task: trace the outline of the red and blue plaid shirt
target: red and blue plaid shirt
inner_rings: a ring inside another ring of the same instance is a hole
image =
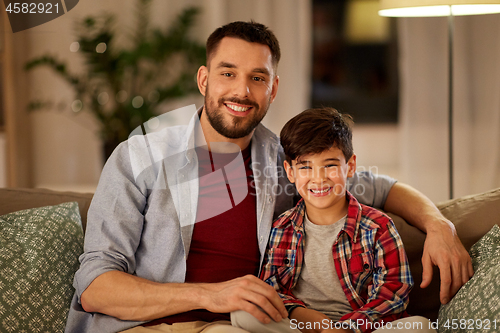
[[[357,323],[355,331],[368,332],[380,326],[373,323],[388,322],[407,316],[405,311],[413,281],[402,241],[392,221],[388,216],[373,208],[359,204],[357,200],[347,192],[348,207],[347,220],[337,237],[332,249],[335,266],[342,288],[353,310],[352,312],[342,316],[341,321],[348,321]],[[260,277],[277,290],[289,311],[298,305],[305,307],[304,303],[295,297],[292,292],[298,280],[303,263],[304,252],[303,241],[305,236],[303,223],[305,212],[305,204],[302,199],[295,207],[285,212],[274,222]]]

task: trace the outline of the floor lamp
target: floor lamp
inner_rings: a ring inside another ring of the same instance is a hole
[[[448,72],[449,76],[448,105],[449,162],[449,196],[451,200],[454,196],[453,155],[453,48],[454,16],[500,13],[500,0],[381,0],[379,15],[391,17],[427,17],[448,16],[448,53],[449,61]]]

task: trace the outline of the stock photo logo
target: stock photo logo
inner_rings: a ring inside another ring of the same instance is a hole
[[[206,220],[224,213],[242,202],[249,193],[245,166],[243,157],[239,147],[235,143],[217,142],[210,142],[212,153],[208,153],[208,145],[204,138],[195,105],[191,105],[164,113],[151,119],[137,128],[129,135],[128,144],[128,152],[131,167],[135,182],[152,191],[163,190],[169,191],[182,227]],[[202,202],[197,202],[201,194],[197,190],[203,188],[211,193]],[[204,166],[205,172],[199,172],[198,165]],[[225,152],[219,155],[213,152]],[[196,206],[202,207],[196,212]]]
[[[53,20],[65,14],[75,7],[78,4],[79,0],[54,0],[36,1],[3,0],[5,5],[5,9],[8,15],[9,20],[13,33],[29,29]]]

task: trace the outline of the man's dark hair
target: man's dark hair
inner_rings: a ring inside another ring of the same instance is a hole
[[[281,57],[279,43],[276,37],[272,31],[264,25],[253,21],[248,22],[236,21],[218,28],[211,34],[207,40],[206,47],[207,66],[211,56],[215,53],[220,42],[225,37],[232,37],[241,39],[246,41],[267,45],[270,49],[274,67],[276,67]]]
[[[351,115],[342,114],[333,108],[316,108],[306,110],[289,120],[282,129],[280,134],[280,138],[288,163],[303,155],[320,153],[333,147],[340,148],[347,162],[352,157],[353,153],[351,124],[353,123]]]

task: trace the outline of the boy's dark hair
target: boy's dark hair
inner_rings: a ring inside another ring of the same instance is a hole
[[[273,32],[264,25],[253,21],[248,22],[236,21],[218,28],[211,34],[207,40],[206,47],[207,66],[209,64],[210,58],[216,51],[221,40],[225,37],[232,37],[241,39],[246,41],[267,45],[270,49],[274,67],[276,67],[279,61],[281,56],[279,43]]]
[[[352,157],[353,153],[351,124],[353,123],[351,115],[339,113],[335,108],[316,108],[306,110],[289,120],[282,129],[280,135],[280,140],[284,150],[288,163],[303,155],[320,153],[333,147],[340,148],[347,162]]]

